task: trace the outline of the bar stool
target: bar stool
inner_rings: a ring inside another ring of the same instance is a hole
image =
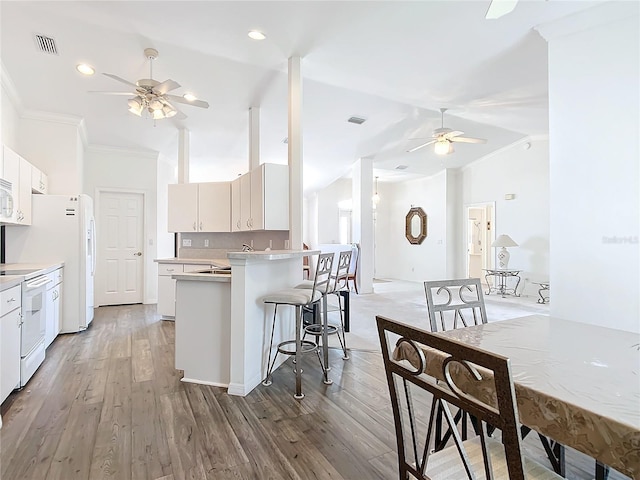
[[[336,294],[338,301],[338,309],[340,316],[340,325],[329,324],[327,320],[323,317],[323,323],[315,323],[304,327],[303,341],[309,333],[317,338],[322,337],[323,348],[325,355],[325,365],[328,365],[328,354],[326,346],[328,341],[328,335],[337,334],[343,353],[343,359],[348,361],[349,357],[347,350],[345,331],[344,314],[344,309],[342,305],[342,297],[340,293],[343,289],[348,289],[348,273],[351,262],[352,250],[344,251],[339,253],[338,263],[335,275],[332,275],[333,283],[330,288],[322,297],[323,306],[322,310],[324,315],[328,314],[327,297],[330,294]],[[308,289],[313,287],[312,282],[308,281],[304,281],[295,288]],[[326,369],[330,370],[329,365]]]
[[[301,339],[302,329],[302,308],[311,305],[320,300],[328,289],[331,276],[334,254],[330,253],[319,255],[312,288],[308,289],[289,288],[269,294],[263,297],[263,303],[268,304],[274,304],[274,313],[269,350],[267,375],[261,384],[268,386],[272,384],[272,371],[279,353],[295,356],[296,391],[294,398],[303,399],[302,384],[301,354],[316,352],[324,375],[324,383],[328,385],[333,383],[329,378],[325,363],[321,359],[317,343]],[[276,354],[271,358],[277,311],[279,305],[290,305],[296,307],[295,315],[296,319],[295,334],[295,340],[287,340],[278,344]],[[294,350],[288,349],[292,345],[296,345]]]

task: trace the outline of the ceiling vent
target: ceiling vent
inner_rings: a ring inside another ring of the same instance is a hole
[[[397,170],[404,170],[408,168],[408,166],[406,165],[399,165],[394,168]]]
[[[366,120],[366,119],[358,117],[352,116],[354,117],[350,117],[347,121],[350,123],[353,123],[359,125],[363,124]]]
[[[38,50],[44,53],[55,55],[58,55],[57,47],[54,39],[40,34],[35,34],[35,40]]]

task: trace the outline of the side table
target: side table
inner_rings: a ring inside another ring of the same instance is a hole
[[[486,272],[485,277],[489,290],[485,292],[487,296],[493,292],[500,293],[503,298],[507,295],[521,296],[517,293],[517,289],[521,280],[520,275],[519,277],[520,270],[485,269],[482,269]],[[509,287],[507,281],[508,277],[513,277],[516,279],[516,283],[513,288]],[[495,286],[490,286],[488,278],[488,277],[494,276]]]

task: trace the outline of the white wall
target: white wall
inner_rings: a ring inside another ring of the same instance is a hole
[[[603,6],[592,9],[584,14],[547,27],[541,31],[549,43],[550,140],[551,232],[551,314],[558,317],[630,331],[640,332],[640,260],[638,239],[640,210],[639,161],[640,155],[638,137],[640,130],[640,46],[638,2],[607,2]]]
[[[459,258],[465,260],[467,252],[465,210],[466,206],[476,203],[495,202],[495,235],[508,234],[520,246],[509,248],[510,256],[509,267],[522,270],[521,276],[522,280],[521,286],[525,294],[535,295],[538,287],[530,281],[549,280],[549,143],[547,139],[524,139],[507,148],[498,151],[463,168],[461,172],[461,190],[462,196],[457,249]],[[464,261],[458,265],[460,276],[464,276],[466,267]],[[505,194],[515,194],[514,200],[505,200]],[[524,149],[528,143],[530,148]]]
[[[158,175],[158,161],[156,153],[134,151],[109,147],[101,147],[93,146],[88,148],[85,157],[84,180],[84,192],[92,196],[98,204],[99,198],[97,191],[101,189],[119,191],[144,192],[145,196],[144,216],[145,220],[144,271],[144,303],[157,303],[157,266],[153,260],[157,258],[158,232],[158,209],[157,205]],[[98,269],[96,281],[96,291],[100,288],[102,277]],[[166,219],[167,209],[163,210]],[[97,230],[102,227],[97,223]],[[96,204],[96,219],[98,214]],[[167,247],[163,242],[163,248]]]
[[[412,281],[439,280],[447,278],[447,257],[446,250],[447,228],[447,172],[444,171],[432,177],[396,183],[387,183],[379,182],[378,189],[381,199],[377,206],[375,231],[376,245],[376,278],[391,278]],[[427,237],[421,245],[412,245],[405,239],[405,218],[412,205],[423,209],[427,215]]]
[[[80,118],[42,113],[25,112],[19,122],[17,147],[15,151],[48,175],[49,194],[75,194],[82,192],[83,148],[79,129],[80,125]]]
[[[18,149],[17,142],[17,128],[19,116],[16,106],[13,102],[15,101],[13,95],[9,93],[11,89],[10,81],[3,70],[0,95],[0,109],[1,113],[0,122],[0,143],[7,145],[14,151]]]
[[[168,258],[174,256],[174,234],[168,232],[168,184],[173,184],[177,183],[177,164],[176,159],[172,160],[160,154],[157,164],[157,258]]]
[[[317,234],[318,244],[335,243],[339,243],[340,239],[339,232],[339,214],[338,203],[345,200],[351,200],[352,196],[352,183],[351,179],[338,179],[323,190],[317,193]],[[309,202],[309,207],[313,207],[313,202]],[[311,226],[309,232],[311,235]]]

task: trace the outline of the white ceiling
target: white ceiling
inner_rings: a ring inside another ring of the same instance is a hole
[[[346,173],[358,157],[372,157],[378,175],[401,164],[409,166],[404,173],[432,175],[444,167],[459,167],[528,135],[547,134],[547,45],[533,27],[600,3],[596,1],[521,0],[513,12],[497,20],[484,19],[489,1],[254,1],[149,1],[1,2],[1,58],[25,109],[84,117],[90,144],[154,150],[174,160],[177,156],[178,127],[190,130],[191,181],[229,180],[248,170],[248,107],[259,106],[261,161],[287,163],[287,147],[282,141],[287,135],[287,57],[302,56],[304,182],[306,191],[320,188]],[[149,67],[143,48],[154,47],[161,53],[152,66],[155,80],[174,79],[183,86],[172,94],[190,91],[211,104],[209,110],[183,106],[187,120],[166,119],[156,122],[127,113],[126,97],[89,94],[90,90],[127,91],[127,87],[99,73],[108,72],[132,81],[148,77]],[[410,153],[405,152],[440,125],[439,107],[448,107],[444,125],[489,140],[485,145],[456,144],[456,153],[440,158],[429,147]],[[55,38],[60,55],[52,56],[37,51],[33,37],[36,32]],[[92,64],[99,74],[84,78],[74,68],[79,62]],[[253,28],[265,32],[267,39],[258,43],[245,35]],[[345,122],[352,115],[368,119],[361,127]]]

